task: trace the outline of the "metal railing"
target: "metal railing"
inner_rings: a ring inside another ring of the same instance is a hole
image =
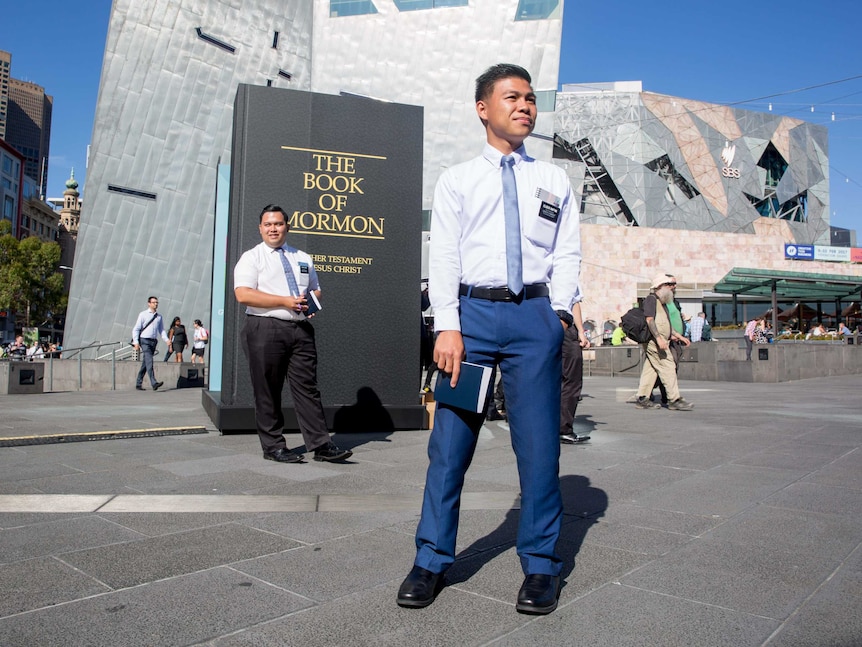
[[[97,340],[85,346],[62,350],[63,359],[68,360],[77,356],[78,364],[78,388],[81,389],[83,385],[83,351],[90,349],[97,349],[107,346],[120,346],[126,342],[117,341],[113,342],[102,343]],[[126,357],[118,357],[118,352],[122,353],[123,349],[112,348],[111,353],[96,358],[96,361],[104,361],[110,358],[111,364],[111,375],[112,383],[111,390],[116,390],[116,362]],[[55,356],[51,353],[47,358],[48,370],[47,386],[49,391],[53,391],[54,363]],[[135,349],[128,347],[133,351]]]

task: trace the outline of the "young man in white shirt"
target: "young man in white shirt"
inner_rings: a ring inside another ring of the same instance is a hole
[[[313,327],[306,316],[308,290],[320,295],[320,286],[310,255],[285,243],[289,227],[285,211],[277,205],[268,205],[261,211],[259,229],[263,242],[243,254],[234,268],[234,290],[237,301],[246,306],[247,321],[241,333],[242,346],[248,360],[255,403],[256,424],[265,459],[285,463],[303,462],[302,455],[288,450],[283,433],[284,419],[281,402],[281,395],[286,377],[290,386],[300,430],[307,450],[313,452],[314,460],[331,462],[342,461],[352,456],[352,451],[339,449],[331,440],[327,428],[317,380],[317,354]]]
[[[457,383],[462,361],[500,367],[513,446],[518,460],[522,496],[517,549],[525,579],[516,599],[519,613],[550,614],[557,607],[562,561],[556,550],[562,520],[562,503],[559,485],[561,350],[564,329],[572,323],[571,310],[578,284],[580,259],[579,218],[569,180],[562,168],[530,158],[522,144],[534,127],[537,110],[529,72],[515,65],[501,64],[490,68],[476,80],[476,111],[486,131],[486,144],[480,157],[447,169],[438,181],[433,204],[429,266],[429,293],[435,316],[434,362]],[[417,553],[413,568],[399,589],[397,603],[405,607],[424,607],[432,603],[443,584],[444,571],[454,562],[460,496],[464,478],[474,452],[484,415],[438,404],[428,450],[430,459],[421,518],[416,533]]]

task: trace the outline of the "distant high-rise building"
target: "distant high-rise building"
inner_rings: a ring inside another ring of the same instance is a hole
[[[22,171],[23,159],[20,153],[0,138],[0,220],[7,220],[11,223],[13,235],[17,235],[19,217],[21,209],[23,175]]]
[[[6,127],[8,110],[9,88],[11,61],[11,53],[0,50],[0,139],[6,139]]]
[[[25,157],[24,174],[37,181],[40,188],[40,195],[44,196],[46,192],[53,97],[46,94],[43,87],[31,82],[10,78],[9,85],[5,140]]]

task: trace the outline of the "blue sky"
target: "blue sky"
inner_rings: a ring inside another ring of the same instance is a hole
[[[832,225],[862,230],[862,38],[862,1],[850,0],[759,2],[751,0],[724,0],[716,2],[669,0],[656,4],[633,0],[607,0],[603,2],[565,1],[560,83],[586,83],[625,80],[642,80],[644,90],[766,112],[771,102],[774,111],[828,127],[829,131]],[[0,48],[12,52],[12,76],[41,84],[54,99],[48,194],[59,197],[72,167],[85,195],[85,151],[90,140],[111,0],[87,0],[77,3],[55,0],[3,0],[0,15]]]

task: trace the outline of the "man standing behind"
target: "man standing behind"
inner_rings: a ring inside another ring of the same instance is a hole
[[[141,357],[142,363],[136,379],[136,390],[143,390],[143,378],[146,373],[149,377],[152,388],[156,392],[164,383],[156,381],[153,366],[153,359],[159,335],[167,345],[169,341],[163,326],[163,318],[157,313],[158,303],[158,297],[150,296],[148,300],[148,309],[140,313],[132,332],[132,340],[134,348],[141,351]]]
[[[487,142],[480,157],[448,169],[440,176],[434,195],[429,263],[429,292],[435,315],[436,342],[433,356],[440,370],[450,374],[453,386],[459,380],[461,361],[500,366],[512,441],[519,469],[521,504],[517,549],[525,579],[517,598],[517,611],[540,614],[553,612],[558,602],[562,561],[556,550],[563,515],[559,483],[561,350],[564,329],[572,323],[571,310],[578,285],[580,258],[579,222],[568,177],[561,168],[530,158],[522,144],[534,127],[537,110],[529,72],[515,65],[501,64],[487,69],[476,81],[476,111],[486,130]],[[407,607],[424,607],[432,603],[443,584],[444,572],[454,563],[461,492],[483,422],[483,415],[438,403],[428,449],[429,460],[421,518],[416,531],[417,552],[413,568],[398,590],[397,604]]]
[[[643,304],[644,315],[652,338],[644,345],[644,362],[637,394],[636,406],[643,409],[660,408],[659,404],[651,403],[650,396],[658,377],[664,387],[668,401],[668,410],[687,411],[693,409],[693,405],[680,396],[676,371],[676,364],[671,354],[670,345],[671,340],[688,343],[687,339],[673,329],[668,312],[668,303],[673,301],[676,282],[672,275],[661,273],[654,278],[652,285],[653,292],[646,297]]]
[[[260,215],[259,229],[263,242],[242,255],[234,269],[234,290],[237,301],[246,306],[247,319],[241,334],[242,347],[248,361],[255,402],[256,423],[264,459],[288,463],[303,462],[302,456],[287,449],[283,432],[284,420],[281,397],[286,377],[289,383],[299,425],[307,451],[313,451],[315,461],[341,461],[350,457],[353,452],[340,449],[330,440],[317,381],[317,355],[314,329],[306,315],[308,290],[320,294],[319,281],[310,256],[285,243],[289,228],[284,210],[277,205],[266,205]]]
[[[590,342],[583,329],[581,306],[582,296],[579,289],[575,297],[575,302],[572,308],[573,324],[565,330],[562,350],[562,372],[560,442],[564,444],[574,444],[588,439],[588,436],[580,437],[573,433],[573,422],[582,391],[583,381],[583,350],[590,347]]]
[[[701,341],[703,336],[704,325],[706,322],[706,316],[704,312],[699,312],[696,316],[691,318],[690,327],[690,342],[695,343]]]

